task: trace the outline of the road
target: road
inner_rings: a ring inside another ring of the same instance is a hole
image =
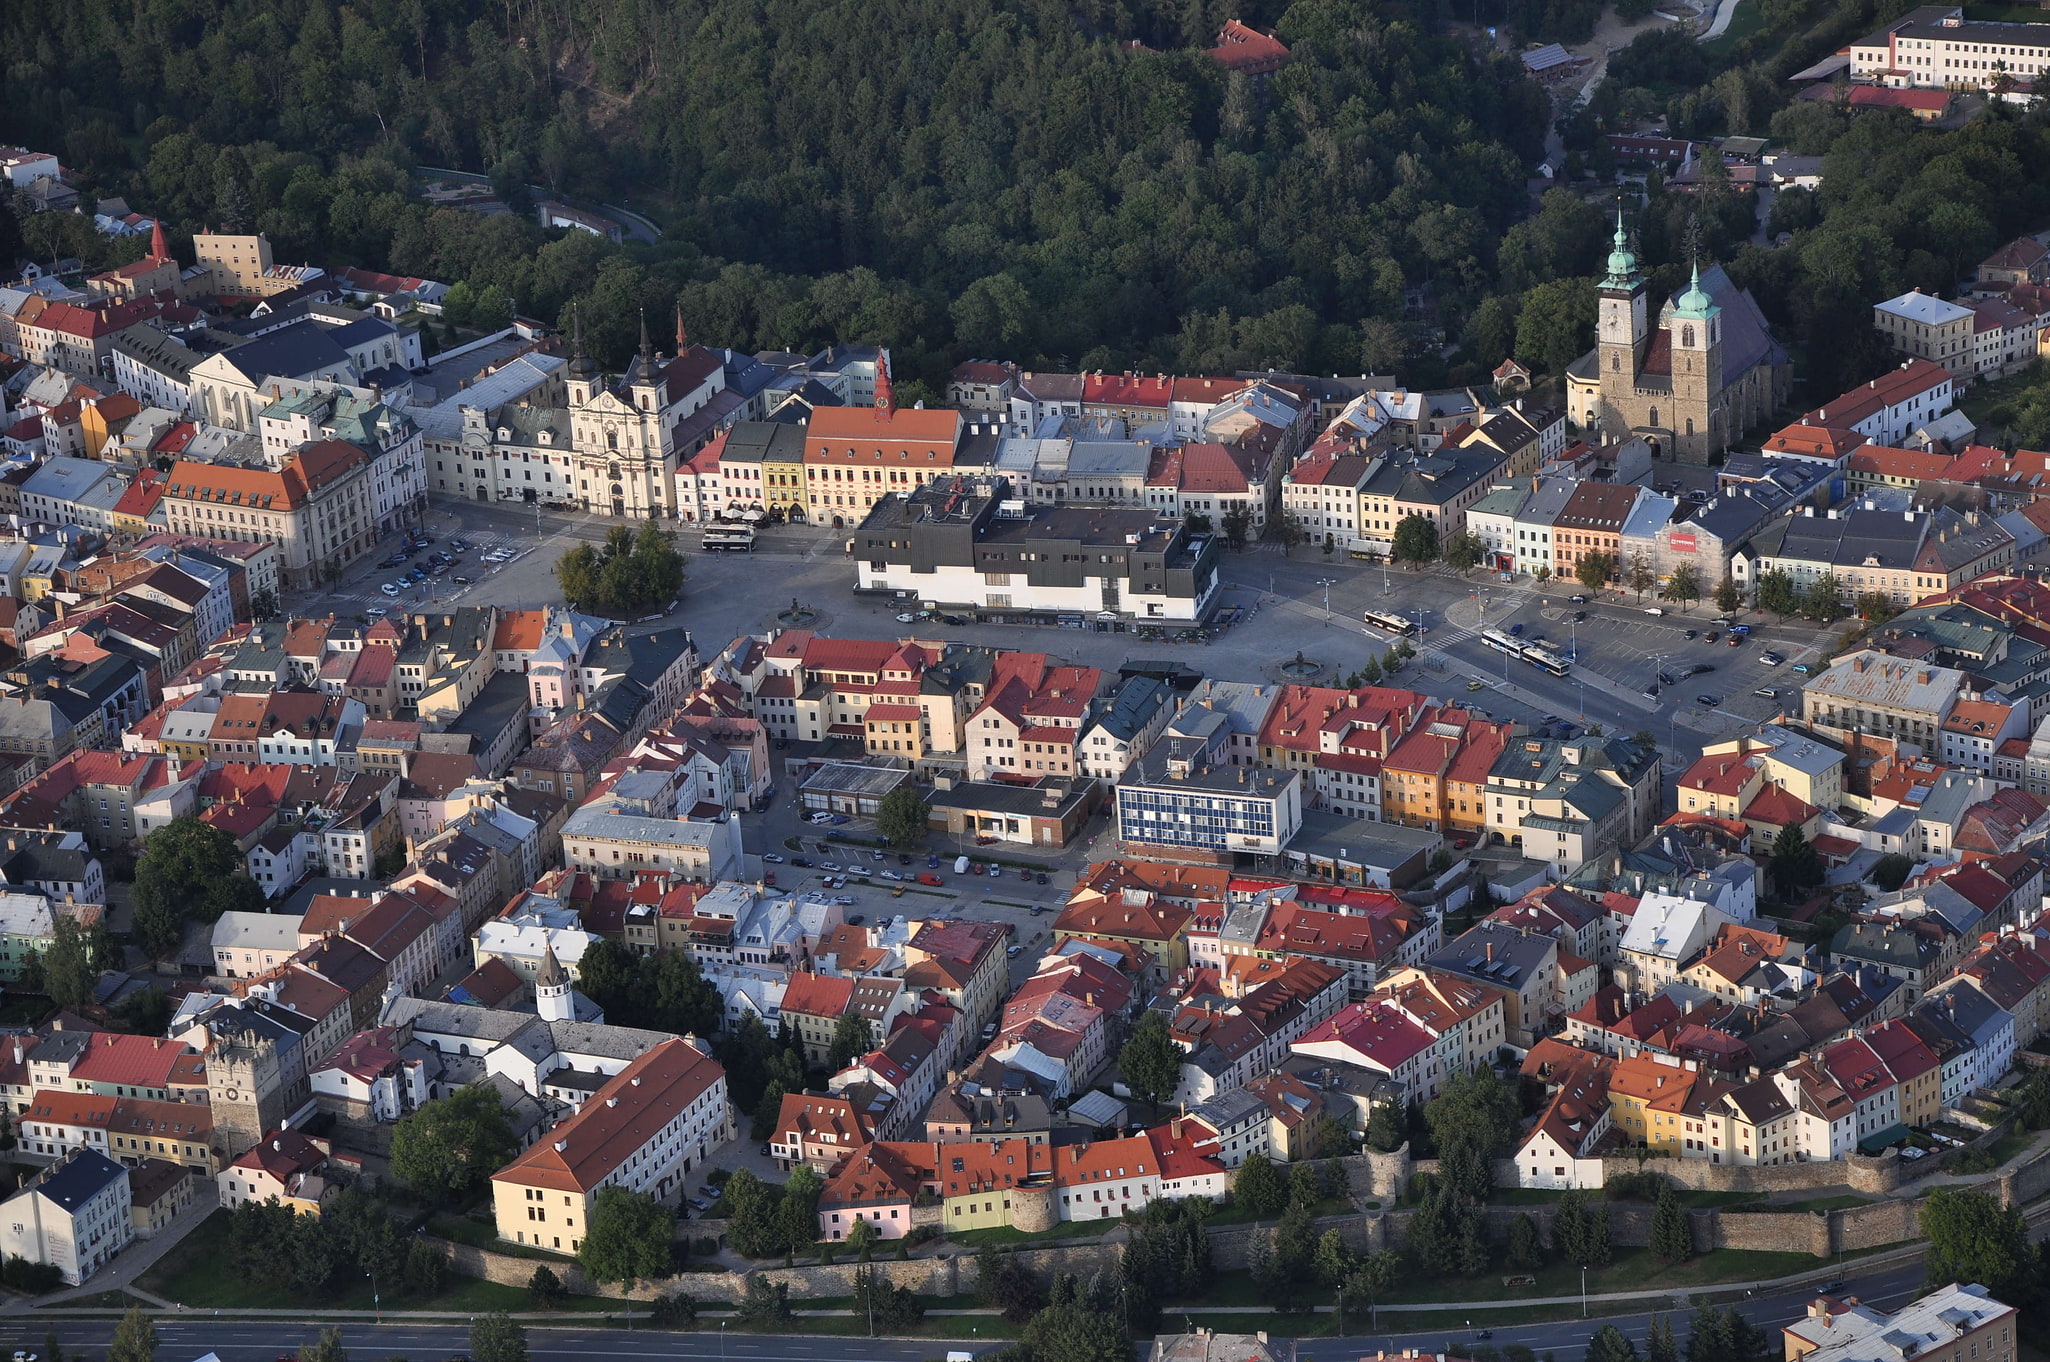
[[[1520,1343],[1541,1354],[1551,1350],[1563,1358],[1576,1357],[1594,1331],[1607,1324],[1617,1327],[1643,1352],[1654,1312],[1648,1309],[1640,1313],[1525,1325],[1499,1325],[1500,1313],[1476,1314],[1474,1329],[1493,1329],[1488,1342],[1498,1348]],[[1333,1340],[1317,1338],[1314,1345],[1319,1354],[1328,1352],[1335,1357],[1354,1357],[1380,1350],[1455,1351],[1475,1340],[1463,1329],[1440,1329],[1422,1332],[1366,1334]],[[1848,1278],[1845,1293],[1879,1309],[1893,1310],[1920,1294],[1925,1277],[1919,1264]],[[1772,1332],[1803,1316],[1816,1291],[1811,1288],[1766,1294],[1744,1303],[1740,1309],[1749,1322]],[[1684,1347],[1693,1305],[1678,1297],[1660,1311],[1670,1319]],[[1390,1313],[1380,1317],[1380,1323],[1399,1329],[1401,1313]],[[1776,1337],[1771,1351],[1778,1352]]]
[[[593,1358],[683,1359],[695,1362],[924,1362],[954,1348],[977,1353],[991,1348],[960,1342],[851,1339],[837,1336],[731,1334],[726,1338],[718,1328],[682,1333],[566,1326],[527,1327],[531,1362],[579,1362]],[[319,1328],[305,1324],[158,1320],[158,1356],[176,1362],[214,1352],[225,1362],[270,1362],[314,1339]],[[407,1324],[344,1325],[344,1346],[356,1357],[435,1362],[468,1354],[468,1327]],[[56,1331],[67,1356],[78,1356],[81,1349],[104,1353],[116,1324],[110,1321],[61,1325]],[[42,1352],[44,1321],[35,1320],[16,1346]]]

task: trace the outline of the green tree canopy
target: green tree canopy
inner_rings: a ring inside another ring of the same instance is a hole
[[[528,1348],[525,1327],[501,1311],[476,1317],[471,1325],[469,1333],[469,1352],[472,1362],[528,1362]]]
[[[1436,560],[1439,555],[1439,535],[1436,523],[1416,512],[1403,517],[1397,524],[1393,535],[1391,555],[1396,561],[1419,566]]]
[[[1675,567],[1662,594],[1664,599],[1686,606],[1690,605],[1701,598],[1701,587],[1698,575],[1692,565],[1682,563]]]
[[[1822,882],[1824,872],[1818,856],[1809,840],[1798,825],[1791,824],[1781,827],[1772,844],[1769,874],[1782,899],[1791,900]]]
[[[445,1202],[460,1198],[504,1165],[516,1150],[510,1126],[494,1089],[474,1084],[425,1105],[401,1118],[394,1129],[390,1159],[392,1176],[428,1201]]]
[[[929,830],[929,812],[925,797],[915,785],[908,782],[890,791],[879,802],[876,818],[878,833],[896,847],[907,847],[924,840]]]
[[[1590,591],[1605,590],[1614,577],[1617,567],[1615,556],[1606,552],[1597,550],[1583,553],[1575,565],[1575,575],[1578,581]]]
[[[1280,1211],[1287,1202],[1287,1188],[1280,1174],[1265,1154],[1254,1152],[1242,1163],[1233,1176],[1232,1191],[1234,1202],[1249,1215],[1257,1219],[1273,1215]]]
[[[578,543],[557,560],[556,577],[566,600],[576,609],[624,621],[670,603],[679,594],[684,580],[683,557],[669,532],[653,519],[644,522],[639,533],[616,525],[600,546]]]
[[[2031,1300],[2040,1280],[2037,1260],[2019,1207],[2002,1207],[1996,1198],[1984,1192],[1940,1186],[1922,1202],[1921,1228],[1929,1243],[1924,1263],[1931,1286],[1957,1282],[1983,1283],[1998,1300]]]
[[[1759,576],[1757,587],[1757,605],[1760,610],[1772,613],[1784,619],[1801,611],[1801,594],[1790,575],[1784,569],[1772,568]]]
[[[1150,1009],[1135,1024],[1130,1037],[1120,1051],[1118,1059],[1119,1073],[1132,1093],[1156,1112],[1179,1088],[1185,1051],[1172,1039],[1165,1017]]]
[[[675,1214],[650,1197],[615,1185],[602,1188],[593,1200],[587,1228],[577,1252],[578,1261],[587,1276],[596,1283],[622,1282],[631,1288],[635,1283],[654,1280],[671,1275]]]
[[[1651,1233],[1651,1250],[1654,1255],[1671,1264],[1694,1257],[1695,1247],[1691,1224],[1674,1191],[1669,1187],[1660,1193],[1655,1204]]]
[[[107,1353],[108,1362],[152,1362],[157,1343],[157,1336],[152,1322],[139,1305],[130,1309],[117,1325]]]
[[[263,892],[244,872],[244,861],[234,838],[225,831],[192,815],[175,819],[149,836],[136,866],[134,891],[136,940],[149,955],[161,957],[177,947],[188,918],[211,923],[227,911],[262,911]]]

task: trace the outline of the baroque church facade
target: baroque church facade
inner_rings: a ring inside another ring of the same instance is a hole
[[[528,400],[489,409],[465,406],[460,440],[451,469],[438,466],[432,475],[437,489],[482,501],[515,501],[631,519],[672,518],[676,515],[677,426],[724,388],[725,369],[718,355],[686,341],[679,317],[676,355],[666,359],[654,350],[643,318],[638,355],[618,381],[609,381],[587,353],[578,318],[569,361],[560,372],[560,404]],[[555,384],[552,378],[531,396],[543,396]]]
[[[1585,431],[1610,441],[1642,436],[1659,456],[1703,465],[1732,446],[1749,427],[1768,418],[1788,398],[1792,363],[1770,333],[1761,311],[1748,292],[1737,287],[1718,264],[1703,273],[1697,262],[1689,287],[1664,303],[1654,327],[1649,316],[1647,287],[1619,215],[1606,275],[1599,288],[1596,348],[1570,365],[1567,375],[1568,415]]]

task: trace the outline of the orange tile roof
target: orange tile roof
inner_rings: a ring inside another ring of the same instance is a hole
[[[493,651],[512,651],[529,652],[540,646],[546,621],[546,612],[542,610],[511,610],[500,613],[492,645]]]
[[[667,1041],[640,1055],[596,1092],[575,1115],[556,1126],[494,1176],[492,1181],[572,1192],[592,1192],[651,1141],[682,1111],[725,1077],[722,1067],[681,1038]]]

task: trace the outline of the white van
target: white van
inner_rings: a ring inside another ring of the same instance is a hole
[[[1662,607],[1658,606],[1653,606],[1645,609],[1644,613],[1653,616],[1662,616],[1666,613]]]
[[[958,875],[964,875],[968,873],[970,859],[966,854],[957,857],[954,867],[954,873]]]

